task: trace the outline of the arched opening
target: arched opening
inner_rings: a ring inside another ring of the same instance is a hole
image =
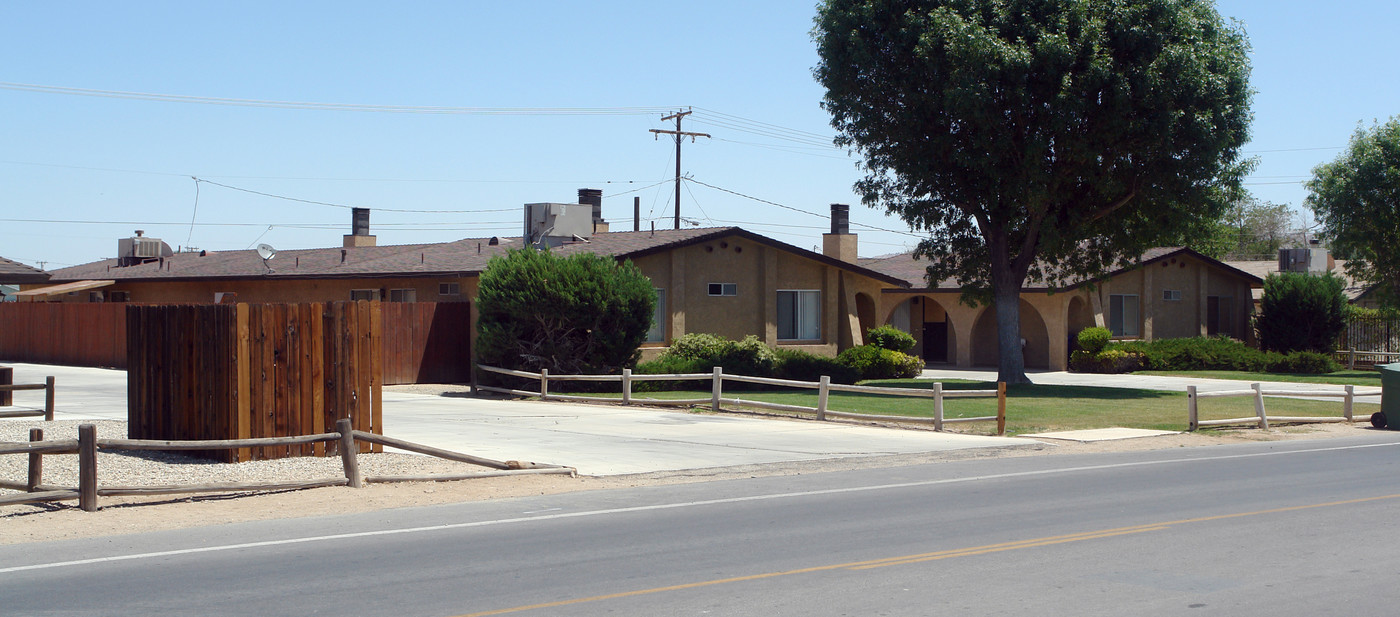
[[[909,332],[915,339],[916,343],[909,353],[919,356],[927,363],[941,363],[954,361],[956,357],[957,335],[945,308],[939,300],[927,295],[917,295],[897,304],[892,309],[884,322]]]
[[[1078,349],[1077,336],[1084,329],[1095,326],[1094,316],[1088,300],[1081,296],[1072,297],[1069,303],[1067,319],[1068,331],[1068,338],[1067,353],[1071,353]]]
[[[1035,307],[1024,300],[1020,300],[1020,329],[1021,337],[1024,341],[1023,348],[1024,366],[1028,368],[1049,368],[1049,339],[1047,327],[1043,318]],[[976,366],[996,366],[999,361],[998,336],[995,309],[989,306],[984,308],[975,321],[972,334],[972,363]]]
[[[860,331],[862,338],[872,328],[878,325],[876,319],[876,309],[874,300],[870,295],[858,292],[855,296],[856,311],[859,324]]]

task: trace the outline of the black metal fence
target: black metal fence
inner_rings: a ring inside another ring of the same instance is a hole
[[[1384,317],[1354,317],[1349,319],[1337,345],[1337,354],[1340,360],[1350,366],[1366,366],[1391,362],[1400,357],[1400,319]]]

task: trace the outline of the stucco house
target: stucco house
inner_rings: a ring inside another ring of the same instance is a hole
[[[769,344],[831,355],[862,342],[863,332],[874,325],[881,293],[907,285],[903,280],[855,263],[855,238],[843,224],[827,237],[824,255],[735,227],[612,232],[601,218],[601,204],[527,204],[522,236],[465,239],[443,243],[379,246],[368,230],[368,213],[356,211],[352,218],[352,230],[341,247],[281,251],[267,259],[256,250],[174,253],[144,235],[121,240],[118,257],[53,271],[48,286],[21,292],[38,301],[173,303],[339,301],[360,299],[389,302],[468,302],[476,297],[479,276],[493,257],[528,246],[548,247],[557,254],[594,253],[631,261],[653,282],[658,294],[656,321],[642,354],[651,358],[674,339],[691,332],[713,333],[732,338],[754,335]],[[581,198],[601,198],[601,193],[580,191]]]
[[[1057,286],[1026,287],[1021,294],[1021,328],[1026,367],[1065,370],[1077,333],[1090,326],[1108,327],[1117,340],[1147,340],[1223,334],[1245,340],[1250,340],[1251,288],[1262,281],[1259,277],[1186,248],[1157,248],[1144,253],[1136,265],[1112,271],[1102,279],[1067,282]],[[927,263],[905,254],[858,260],[862,265],[904,280],[909,286],[882,291],[881,320],[912,333],[916,339],[915,351],[929,363],[949,363],[958,366],[995,366],[999,358],[995,314],[990,306],[970,307],[960,302],[961,291],[951,279],[930,286],[925,279]]]

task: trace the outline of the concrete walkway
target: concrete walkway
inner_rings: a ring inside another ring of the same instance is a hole
[[[1034,384],[1128,388],[1169,391],[1185,393],[1188,385],[1195,385],[1200,392],[1249,389],[1251,382],[1247,381],[1189,377],[1118,374],[1090,374],[1059,371],[1042,371],[1028,370],[1027,374]],[[947,367],[936,367],[924,370],[921,377],[931,379],[962,379],[988,381],[996,381],[997,371],[989,368],[966,369]],[[1330,391],[1343,392],[1346,386],[1338,385],[1270,381],[1260,382],[1265,390],[1288,391]],[[1356,402],[1380,404],[1380,395],[1355,397]],[[1365,391],[1375,389],[1367,386],[1356,386],[1356,390]]]
[[[727,466],[932,452],[971,448],[1026,445],[1029,440],[882,428],[838,423],[704,415],[634,407],[484,399],[467,396],[441,396],[385,391],[383,412],[386,434],[427,445],[502,460],[518,460],[569,465],[590,476],[685,470]],[[14,368],[15,383],[42,383],[46,375],[56,376],[56,420],[126,420],[126,375],[125,371],[29,364],[6,364]],[[43,392],[15,392],[16,407],[43,408]]]

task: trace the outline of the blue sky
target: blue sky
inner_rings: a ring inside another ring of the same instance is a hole
[[[683,171],[694,179],[682,192],[682,216],[701,225],[739,225],[809,249],[819,244],[830,202],[851,203],[862,256],[896,253],[917,241],[900,221],[860,205],[850,186],[860,177],[852,158],[828,145],[832,134],[811,69],[817,61],[809,33],[815,8],[808,2],[707,2],[681,6],[635,2],[465,2],[9,3],[0,8],[0,83],[230,99],[418,107],[513,108],[511,113],[402,113],[201,104],[0,88],[0,226],[0,256],[51,269],[114,256],[118,239],[139,228],[174,245],[232,251],[265,242],[280,248],[338,246],[349,225],[348,205],[374,208],[370,225],[382,245],[519,234],[522,203],[575,200],[578,187],[604,189],[606,218],[617,228],[631,229],[633,196],[660,228],[670,227],[674,145],[647,131],[674,127],[658,120],[665,110],[694,107],[682,128],[714,136],[683,145]],[[1357,124],[1400,114],[1400,77],[1391,30],[1400,20],[1400,8],[1389,2],[1313,2],[1220,1],[1221,14],[1243,20],[1253,46],[1254,127],[1246,151],[1261,161],[1248,187],[1260,198],[1300,208],[1311,167],[1338,156]],[[518,108],[575,110],[569,113],[518,112]]]

